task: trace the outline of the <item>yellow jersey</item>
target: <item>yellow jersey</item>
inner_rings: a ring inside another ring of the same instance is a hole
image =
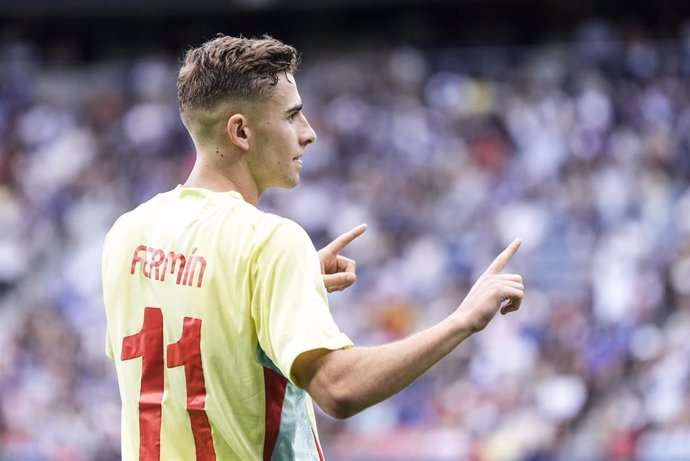
[[[259,210],[244,201],[238,192],[215,192],[204,189],[179,186],[173,190],[159,195],[119,218],[105,238],[102,265],[103,288],[107,323],[106,352],[115,362],[122,405],[122,457],[126,460],[323,460],[311,400],[291,375],[292,363],[299,354],[316,348],[337,349],[353,346],[351,340],[340,331],[331,317],[317,253],[306,232],[294,222]]]

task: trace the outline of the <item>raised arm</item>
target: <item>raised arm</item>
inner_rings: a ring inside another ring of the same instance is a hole
[[[516,274],[502,274],[503,270],[521,245],[518,238],[502,252],[479,278],[456,311],[439,323],[423,331],[396,342],[374,347],[357,347],[333,351],[322,349],[306,352],[297,357],[292,368],[293,375],[324,411],[336,418],[346,418],[390,397],[407,386],[471,335],[485,328],[499,310],[504,314],[519,309],[524,291],[521,276]]]

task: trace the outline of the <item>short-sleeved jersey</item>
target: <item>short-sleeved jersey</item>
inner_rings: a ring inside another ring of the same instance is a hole
[[[104,297],[107,320],[106,352],[115,362],[122,405],[122,459],[171,460],[322,460],[311,399],[290,374],[293,361],[301,353],[318,348],[341,349],[353,344],[336,326],[330,313],[317,253],[305,230],[291,221],[256,209],[235,192],[218,192],[180,186],[170,192],[161,194],[119,218],[105,238],[102,267]]]

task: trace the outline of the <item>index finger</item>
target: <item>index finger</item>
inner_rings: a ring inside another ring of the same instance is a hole
[[[351,230],[342,234],[335,239],[323,249],[333,254],[338,254],[350,243],[356,238],[363,234],[367,229],[367,224],[360,224]]]
[[[485,273],[489,273],[496,274],[501,272],[505,268],[517,251],[521,243],[521,239],[517,238],[512,242],[508,246],[504,251],[499,254],[486,270]]]

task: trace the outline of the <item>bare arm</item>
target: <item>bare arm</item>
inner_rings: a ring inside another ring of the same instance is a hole
[[[407,386],[471,335],[483,329],[501,308],[502,314],[519,309],[524,290],[520,275],[501,273],[521,244],[517,239],[501,253],[477,281],[457,310],[445,319],[430,328],[399,341],[375,347],[359,347],[333,351],[322,349],[302,353],[295,361],[292,370],[295,377],[324,411],[337,418],[347,418],[395,394]],[[500,308],[504,301],[509,302]]]
[[[293,372],[312,397],[324,411],[337,418],[346,418],[388,398],[405,388],[434,364],[455,348],[461,341],[469,336],[471,332],[460,323],[448,318],[434,326],[397,342],[374,347],[356,347],[349,349],[331,351],[324,349],[315,350],[300,355],[293,366]]]

